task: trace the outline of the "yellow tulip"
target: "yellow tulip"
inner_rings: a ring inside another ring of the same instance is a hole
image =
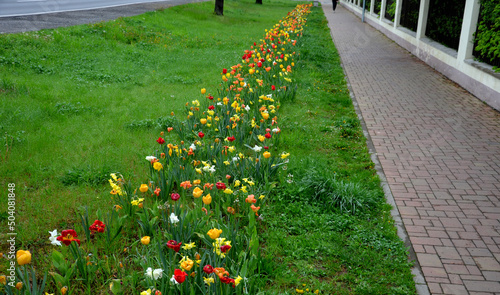
[[[153,168],[158,171],[162,169],[163,169],[163,167],[161,163],[160,162],[156,162],[153,164]]]
[[[196,187],[193,191],[193,196],[196,198],[198,198],[202,196],[203,192],[203,190],[198,187]]]
[[[200,121],[200,123],[204,125],[205,124],[207,123],[207,119],[203,118],[201,118]]]
[[[204,88],[201,89],[201,94],[205,94],[206,93],[206,89]]]
[[[17,282],[15,286],[16,289],[21,290],[23,286],[23,283],[21,282]]]
[[[212,198],[210,194],[209,194],[205,196],[203,196],[202,200],[205,205],[208,205],[212,202]]]
[[[222,230],[214,228],[214,229],[209,230],[207,233],[210,237],[211,238],[215,240],[215,239],[219,238],[219,237],[222,232]]]
[[[181,262],[180,267],[183,269],[187,271],[191,270],[194,264],[193,260],[192,260],[188,258],[185,261]]]
[[[6,285],[7,279],[6,281],[6,277],[5,275],[1,275],[0,278],[0,284],[5,285]]]
[[[141,184],[140,189],[139,187],[140,192],[144,193],[148,191],[148,185],[146,184]]]
[[[269,113],[263,112],[261,112],[261,114],[264,120],[267,120],[269,117]]]
[[[267,151],[263,153],[264,158],[266,158],[267,159],[271,157],[271,153]]]
[[[150,242],[150,236],[145,236],[141,238],[141,243],[145,245],[148,245]]]
[[[21,265],[29,264],[31,261],[31,254],[29,251],[19,250],[18,252],[17,250],[16,256],[18,264],[18,265],[22,266]]]

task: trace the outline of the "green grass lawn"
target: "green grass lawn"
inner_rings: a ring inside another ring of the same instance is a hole
[[[78,226],[78,214],[85,205],[91,213],[104,206],[110,206],[108,178],[110,172],[119,172],[138,183],[145,182],[149,171],[145,156],[152,154],[154,141],[168,125],[170,112],[181,113],[185,103],[199,97],[200,88],[217,89],[222,69],[238,63],[244,50],[262,37],[264,33],[297,5],[295,1],[265,1],[263,6],[255,5],[253,1],[225,1],[224,17],[213,16],[213,2],[190,4],[108,22],[20,34],[0,35],[0,138],[6,143],[0,147],[0,202],[6,204],[8,183],[16,183],[18,248],[42,248],[48,245],[48,230]],[[314,8],[299,48],[300,56],[294,71],[298,84],[296,100],[283,102],[280,109],[281,149],[291,153],[290,161],[273,193],[269,206],[262,209],[262,252],[265,258],[259,267],[264,294],[291,294],[301,290],[319,290],[323,294],[414,294],[415,290],[404,245],[398,238],[366,145],[323,14],[320,8]],[[5,206],[1,210],[2,233],[7,232]]]
[[[20,34],[0,35],[0,132],[2,141],[8,144],[0,147],[0,163],[1,187],[7,188],[7,183],[15,183],[17,188],[18,240],[28,244],[45,244],[46,240],[39,238],[55,227],[68,227],[75,222],[75,212],[83,205],[88,205],[90,212],[103,205],[100,196],[108,191],[109,172],[118,171],[139,181],[147,175],[144,157],[151,153],[154,140],[164,128],[155,128],[159,119],[169,116],[171,111],[180,112],[185,102],[198,95],[201,87],[216,89],[222,68],[231,66],[240,59],[244,49],[263,36],[264,30],[271,27],[295,6],[296,2],[270,1],[263,6],[252,5],[252,1],[227,1],[223,18],[213,15],[213,3],[209,2],[180,6],[114,21]],[[7,199],[7,190],[0,191],[2,203]]]

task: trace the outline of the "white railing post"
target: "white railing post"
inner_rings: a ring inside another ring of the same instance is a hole
[[[396,7],[394,19],[394,28],[397,28],[399,26],[400,22],[401,15],[402,5],[403,0],[397,0],[396,3]]]
[[[418,21],[416,35],[417,40],[421,39],[421,38],[425,37],[425,33],[427,24],[430,0],[421,0],[420,4]]]
[[[385,16],[386,6],[387,2],[386,0],[382,0],[381,2],[381,6],[379,20],[382,21]]]
[[[457,56],[457,60],[462,61],[473,57],[474,37],[474,33],[476,32],[477,24],[479,16],[480,5],[479,0],[467,0],[466,3],[464,13],[460,38]]]

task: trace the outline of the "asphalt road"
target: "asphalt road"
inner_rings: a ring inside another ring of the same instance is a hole
[[[37,14],[42,14],[59,12],[70,11],[85,10],[89,9],[110,7],[141,3],[156,2],[159,0],[71,0],[2,0],[0,3],[0,17],[5,16],[15,16]]]
[[[16,0],[23,3],[28,3],[33,11],[35,6],[44,4],[49,6],[45,6],[47,13],[39,13],[27,15],[0,17],[0,33],[15,33],[45,29],[63,27],[82,24],[92,23],[141,14],[150,11],[187,3],[207,1],[208,0],[174,0],[154,2],[148,2],[148,0],[112,0],[105,2],[95,0],[88,0],[88,2],[99,2],[99,6],[102,7],[104,2],[108,6],[115,2],[112,7],[87,9],[83,8],[75,8],[79,6],[65,5],[66,8],[74,7],[75,11],[53,12],[59,11],[62,6],[51,6],[53,2],[63,3],[75,2],[68,0],[50,1],[28,0]],[[0,15],[3,14],[4,5],[14,2],[15,0],[0,0]],[[121,5],[117,3],[134,2],[142,2],[147,2],[128,5]],[[24,12],[29,13],[29,9]]]

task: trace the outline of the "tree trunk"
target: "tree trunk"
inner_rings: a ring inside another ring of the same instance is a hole
[[[214,14],[219,15],[223,15],[224,0],[216,0],[215,3],[215,5]]]
[[[256,0],[256,4],[261,4],[262,6],[262,3],[263,5],[262,0]]]

